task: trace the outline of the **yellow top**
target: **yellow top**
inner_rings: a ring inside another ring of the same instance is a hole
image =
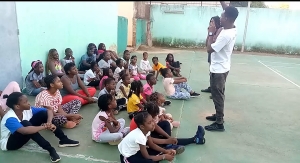
[[[157,65],[153,65],[153,69],[154,71],[158,71],[162,68],[166,68],[167,67],[158,62],[158,64]]]
[[[144,99],[143,98],[140,94],[139,98],[136,94],[132,94],[130,98],[128,99],[127,108],[127,112],[130,113],[134,112],[139,110],[139,107],[136,105],[140,104],[140,100]]]

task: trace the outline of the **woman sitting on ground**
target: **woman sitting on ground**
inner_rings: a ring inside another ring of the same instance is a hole
[[[62,105],[67,103],[71,101],[76,99],[80,100],[82,105],[89,104],[87,103],[92,103],[96,102],[95,98],[92,97],[96,94],[96,89],[93,87],[91,87],[87,88],[84,84],[83,82],[78,75],[78,71],[74,63],[69,63],[65,65],[64,69],[66,73],[61,79],[62,82],[64,87],[63,88],[61,91],[61,95],[63,96],[62,101],[63,99]]]
[[[38,94],[35,100],[35,106],[41,108],[46,108],[54,112],[53,122],[56,126],[68,128],[73,128],[80,123],[80,122],[82,118],[80,114],[77,114],[81,107],[81,101],[77,99],[71,101],[62,105],[62,97],[59,90],[63,88],[63,85],[59,77],[58,77],[54,75],[50,75],[45,78],[45,82],[47,86],[47,90],[45,90]]]
[[[180,64],[182,64],[178,61],[174,61],[174,57],[173,54],[169,53],[166,58],[166,67],[168,68],[172,71],[173,75],[177,77],[181,77],[180,70],[181,69]]]
[[[60,77],[61,77],[66,74],[65,73],[63,68],[59,60],[59,55],[56,49],[50,49],[49,51],[47,60],[46,65],[46,74],[49,75],[51,74],[56,75]]]
[[[44,72],[44,68],[42,62],[39,60],[35,61],[34,60],[31,64],[32,69],[29,72],[25,79],[26,90],[28,95],[32,96],[36,96],[37,95],[42,91],[46,89],[45,86],[46,86],[44,82],[44,76],[45,78]]]
[[[44,130],[49,130],[53,132],[55,136],[59,139],[59,147],[71,147],[78,146],[80,142],[69,139],[60,128],[57,128],[53,123],[52,125],[53,112],[44,108],[37,108],[31,107],[27,97],[19,92],[15,92],[9,95],[4,95],[4,98],[7,98],[6,105],[11,108],[4,116],[1,122],[1,135],[0,146],[3,151],[10,150],[17,150],[24,146],[27,142],[31,139],[37,143],[40,147],[49,152],[51,162],[57,162],[61,159],[55,150],[48,141],[43,138],[38,132]]]
[[[0,91],[0,120],[8,110],[7,111],[8,106],[6,105],[7,99],[2,96],[6,95],[9,95],[14,92],[21,92],[20,88],[18,83],[14,81],[11,82],[5,87],[3,91]]]

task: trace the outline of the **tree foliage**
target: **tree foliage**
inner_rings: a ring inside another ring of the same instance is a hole
[[[248,7],[248,1],[230,1],[230,6],[239,7]],[[266,6],[265,3],[262,1],[252,1],[250,5],[251,8],[267,8],[267,4]]]

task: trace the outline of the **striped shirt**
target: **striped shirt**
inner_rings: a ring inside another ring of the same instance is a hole
[[[38,107],[42,108],[47,107],[52,107],[55,113],[56,111],[57,113],[58,109],[62,102],[62,97],[59,90],[58,89],[54,95],[52,95],[47,91],[49,90],[45,90],[41,92],[36,96],[35,102],[35,106]]]

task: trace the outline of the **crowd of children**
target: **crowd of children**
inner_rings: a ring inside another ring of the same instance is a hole
[[[192,138],[177,139],[170,136],[173,127],[179,127],[180,122],[173,119],[164,106],[171,104],[162,93],[153,91],[160,73],[163,78],[162,82],[167,97],[171,99],[187,99],[201,95],[191,89],[187,83],[187,79],[180,74],[181,63],[174,60],[173,54],[168,54],[166,58],[166,66],[159,62],[157,57],[152,58],[153,66],[150,65],[147,52],[143,52],[143,58],[138,65],[136,55],[131,56],[128,50],[124,50],[123,57],[119,58],[113,51],[106,50],[105,45],[100,43],[97,50],[95,44],[90,43],[87,48],[87,52],[81,58],[78,69],[74,62],[73,52],[69,47],[65,51],[65,57],[59,62],[59,55],[56,49],[49,50],[48,59],[46,65],[46,76],[43,75],[44,71],[43,63],[38,60],[32,62],[30,71],[25,79],[26,93],[31,96],[36,96],[34,106],[30,105],[26,96],[18,88],[5,93],[0,96],[7,99],[1,103],[1,138],[0,143],[2,150],[15,150],[21,148],[30,138],[44,149],[48,151],[52,162],[58,162],[60,158],[54,149],[38,132],[44,129],[51,130],[60,141],[60,147],[71,146],[78,146],[80,142],[69,139],[60,128],[73,128],[79,125],[83,117],[79,113],[81,106],[92,103],[97,103],[100,110],[92,122],[91,130],[93,141],[101,143],[107,143],[118,146],[121,163],[157,162],[161,160],[173,160],[175,154],[180,154],[185,150],[184,146],[192,143],[199,144],[205,144],[204,131],[202,127],[198,126],[196,133]],[[117,119],[113,116],[121,111],[127,111],[129,117]],[[125,118],[131,120],[129,128],[125,126]],[[96,89],[101,90],[96,98]],[[141,80],[146,80],[144,86]]]

